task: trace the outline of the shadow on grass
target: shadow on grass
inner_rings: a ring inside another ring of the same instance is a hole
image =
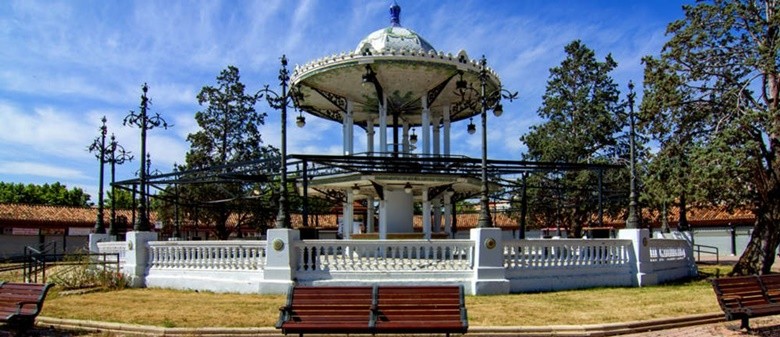
[[[90,332],[89,331],[56,329],[51,327],[45,327],[37,326],[33,328],[22,331],[18,331],[11,328],[6,325],[0,325],[0,337],[44,337],[74,337],[78,336],[83,337],[111,336],[111,334]]]

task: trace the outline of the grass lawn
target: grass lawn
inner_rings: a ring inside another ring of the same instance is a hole
[[[514,325],[535,326],[607,323],[620,322],[705,313],[714,313],[720,311],[710,284],[704,278],[684,283],[640,288],[604,288],[544,293],[501,295],[493,296],[467,296],[466,301],[470,326],[510,326]],[[286,297],[281,295],[252,295],[154,289],[128,289],[122,290],[63,296],[55,290],[46,300],[42,315],[52,317],[152,325],[164,327],[273,327],[278,317],[278,308],[284,304]],[[700,267],[703,276],[713,275],[718,268],[723,276],[731,267]]]

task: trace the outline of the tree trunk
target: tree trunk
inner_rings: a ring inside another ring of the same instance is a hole
[[[229,217],[230,213],[224,205],[217,206],[219,211],[218,218],[215,225],[216,234],[219,240],[228,240],[230,232],[227,229],[227,221]]]
[[[768,183],[773,185],[760,201],[762,204],[756,209],[755,214],[757,219],[748,245],[730,274],[731,275],[744,275],[765,274],[769,273],[775,260],[775,256],[780,240],[780,202],[780,185],[773,179]]]

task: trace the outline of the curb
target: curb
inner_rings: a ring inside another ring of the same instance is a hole
[[[578,325],[532,326],[478,326],[470,327],[468,333],[464,335],[469,337],[496,336],[520,336],[524,337],[547,336],[566,336],[570,337],[591,336],[614,336],[708,324],[725,322],[724,314],[713,313],[678,317],[626,322],[602,324]],[[39,316],[36,321],[37,326],[68,330],[76,330],[100,333],[111,333],[136,336],[172,336],[176,337],[193,336],[220,337],[237,336],[284,336],[279,330],[272,327],[248,328],[171,328],[153,326],[55,318]]]

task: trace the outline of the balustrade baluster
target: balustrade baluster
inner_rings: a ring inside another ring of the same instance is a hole
[[[183,267],[187,268],[191,268],[192,259],[191,254],[192,247],[188,245],[182,247],[182,251]]]
[[[193,264],[195,268],[200,269],[204,268],[205,258],[206,258],[203,247],[198,246],[193,250],[194,258]]]
[[[170,253],[169,251],[169,247],[161,247],[160,254],[161,252],[161,267],[165,268],[169,267],[169,257]]]
[[[149,252],[150,252],[150,256],[151,266],[153,268],[157,268],[159,263],[157,260],[158,259],[157,256],[158,255],[155,249],[155,247],[150,247]]]
[[[221,247],[219,251],[220,251],[220,258],[219,260],[221,269],[230,269],[228,268],[229,258],[229,253],[228,251],[229,249],[225,247]]]
[[[315,270],[326,271],[330,269],[330,255],[325,246],[324,245],[319,247],[320,251],[319,257],[321,257],[317,260],[318,264],[317,268],[315,268]]]

